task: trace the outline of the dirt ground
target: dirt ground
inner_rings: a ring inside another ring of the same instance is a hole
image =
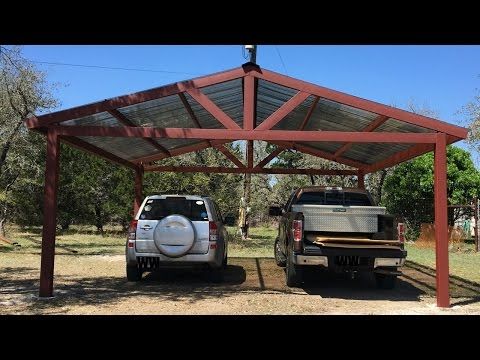
[[[352,280],[340,275],[333,275],[318,271],[311,271],[306,274],[306,280],[303,288],[286,288],[284,270],[277,267],[272,258],[230,258],[224,284],[211,284],[203,271],[181,270],[146,273],[140,283],[127,283],[125,276],[125,261],[122,255],[102,256],[57,255],[55,273],[55,297],[51,299],[38,299],[40,257],[26,254],[10,254],[0,260],[0,314],[480,314],[480,285],[458,278],[451,278],[452,308],[440,309],[435,306],[435,278],[431,269],[411,262],[404,268],[404,273],[394,290],[376,290],[373,278],[367,276]]]

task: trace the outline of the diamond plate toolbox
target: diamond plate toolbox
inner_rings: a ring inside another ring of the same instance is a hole
[[[378,215],[384,215],[387,209],[383,207],[365,206],[352,206],[348,207],[333,205],[292,205],[292,211],[297,212],[302,212],[304,216],[304,231],[344,232],[373,233],[378,232]]]

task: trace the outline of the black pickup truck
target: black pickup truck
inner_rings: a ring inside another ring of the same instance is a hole
[[[352,274],[362,271],[374,272],[377,286],[381,288],[392,289],[395,285],[397,276],[401,274],[399,270],[404,264],[407,253],[404,249],[403,236],[393,229],[394,218],[387,214],[384,207],[375,206],[369,193],[364,190],[355,188],[323,187],[313,186],[298,189],[292,193],[284,208],[271,206],[268,214],[272,216],[280,216],[278,236],[275,241],[274,250],[277,266],[286,267],[286,278],[287,286],[299,286],[302,282],[302,271],[305,266],[319,266],[334,272],[348,272]]]

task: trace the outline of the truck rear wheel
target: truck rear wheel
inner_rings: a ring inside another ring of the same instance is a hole
[[[284,267],[286,266],[286,259],[285,255],[281,252],[279,241],[279,240],[280,239],[276,238],[274,246],[274,253],[275,259],[277,266]]]
[[[298,287],[301,285],[302,281],[302,271],[301,267],[293,263],[293,255],[291,254],[290,253],[286,262],[286,283],[288,287]]]
[[[142,270],[137,266],[126,266],[127,280],[131,282],[136,282],[141,280],[142,274]]]
[[[377,288],[384,289],[392,289],[394,288],[396,284],[396,280],[397,276],[395,275],[379,274],[375,274],[375,277]]]

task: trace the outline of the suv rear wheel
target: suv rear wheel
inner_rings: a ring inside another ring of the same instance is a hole
[[[131,282],[136,282],[141,280],[142,274],[142,270],[137,266],[127,266],[126,269],[127,276],[127,280]]]
[[[221,283],[223,280],[223,266],[219,268],[210,268],[210,281],[214,283]]]

